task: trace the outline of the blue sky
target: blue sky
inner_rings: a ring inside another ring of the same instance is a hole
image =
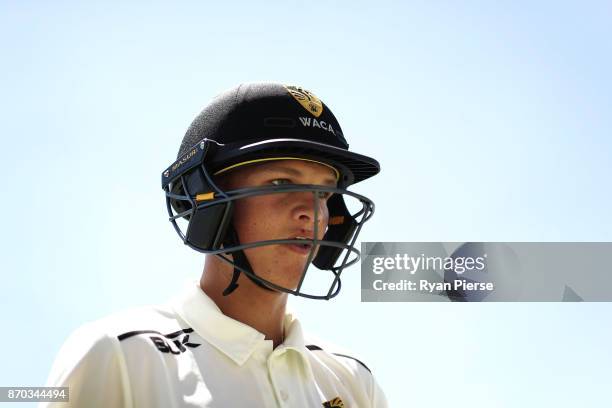
[[[0,372],[0,385],[42,385],[61,342],[80,324],[129,307],[162,302],[201,273],[202,257],[182,246],[167,220],[159,176],[173,160],[187,125],[214,95],[240,82],[267,80],[299,84],[314,92],[334,111],[353,150],[376,157],[382,164],[382,174],[353,188],[375,200],[377,211],[360,236],[363,241],[611,241],[612,219],[610,212],[612,61],[612,5],[608,2],[415,2],[228,2],[1,2],[0,7],[0,113],[3,147],[0,154],[7,178],[0,209],[5,216],[0,242],[4,293],[0,315],[5,334],[0,341],[5,354]],[[451,403],[457,407],[600,406],[611,379],[609,304],[368,304],[359,302],[359,267],[344,273],[343,292],[331,303],[291,299],[308,330],[348,348],[372,368],[393,406],[437,407]]]

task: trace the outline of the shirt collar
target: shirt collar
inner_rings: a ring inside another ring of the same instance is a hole
[[[176,312],[196,333],[213,346],[226,355],[239,365],[243,365],[257,348],[267,341],[264,334],[249,326],[225,315],[214,302],[200,287],[199,282],[195,281],[189,283],[181,294],[173,300],[173,307]],[[286,313],[284,321],[285,337],[283,344],[278,347],[280,348],[297,350],[307,361],[306,355],[307,351],[300,322],[292,313]]]

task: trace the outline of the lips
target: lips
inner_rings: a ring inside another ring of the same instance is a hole
[[[305,244],[286,244],[287,247],[292,250],[302,255],[308,255],[311,250],[312,246],[311,239],[313,238],[309,238],[302,236],[296,236],[294,237],[289,237],[286,239],[297,240],[305,240]]]

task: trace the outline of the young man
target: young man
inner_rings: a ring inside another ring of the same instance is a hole
[[[298,87],[264,83],[242,85],[217,97],[193,122],[184,138],[176,161],[161,174],[171,222],[186,245],[207,255],[202,278],[166,305],[129,311],[83,326],[68,339],[53,367],[48,386],[70,386],[70,406],[103,407],[386,407],[386,399],[368,368],[359,360],[305,339],[299,320],[286,311],[288,294],[317,299],[330,299],[340,291],[340,274],[345,267],[357,261],[355,241],[361,227],[374,211],[371,200],[346,190],[349,185],[377,174],[380,166],[374,159],[350,152],[339,125],[328,107],[310,92]],[[327,273],[327,284],[324,290],[307,293],[307,288],[326,280],[316,274],[312,283],[306,280],[310,264]],[[357,202],[358,210],[351,214],[346,205],[347,199]]]

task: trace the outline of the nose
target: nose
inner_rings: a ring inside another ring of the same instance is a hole
[[[327,223],[327,205],[325,200],[320,198],[316,199],[315,197],[315,193],[311,192],[300,192],[298,193],[291,193],[295,195],[292,208],[292,218],[298,221],[303,229],[310,231],[313,231],[315,218],[315,205],[318,205],[317,210],[317,216],[319,231]]]

